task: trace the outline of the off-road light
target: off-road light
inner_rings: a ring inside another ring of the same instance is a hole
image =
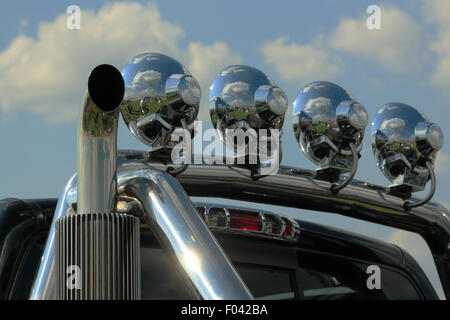
[[[144,53],[133,58],[125,67],[122,72],[125,83],[125,93],[121,108],[123,119],[132,133],[142,142],[152,147],[152,151],[163,148],[170,148],[175,145],[170,136],[176,128],[188,128],[193,135],[193,123],[198,113],[201,93],[199,84],[195,78],[191,76],[188,70],[176,60],[162,54],[154,53]]]
[[[302,150],[309,159],[318,166],[316,173],[317,177],[334,182],[338,180],[341,173],[350,172],[350,177],[345,181],[350,181],[356,171],[365,128],[368,122],[368,117],[364,106],[357,102],[353,96],[347,91],[334,83],[320,81],[311,83],[305,86],[298,95],[293,105],[293,125],[296,138]],[[346,185],[341,185],[333,188],[341,188]]]
[[[423,201],[413,204],[405,204],[409,207],[420,205],[432,198],[435,188],[435,177],[433,167],[437,152],[443,146],[443,135],[439,125],[430,122],[426,116],[411,106],[401,103],[390,103],[381,107],[377,113],[372,124],[372,147],[378,166],[384,175],[394,183],[390,186],[392,193],[400,193],[407,198],[415,191],[420,191],[424,189],[428,180],[432,182],[430,191]]]
[[[262,136],[260,129],[267,129],[267,139],[271,142],[264,146],[259,143],[258,148],[267,147],[267,153],[279,158],[279,137],[281,137],[281,130],[284,120],[284,116],[288,107],[288,101],[284,91],[277,86],[275,82],[259,70],[249,66],[241,65],[234,65],[226,68],[218,73],[211,86],[209,98],[211,120],[221,139],[229,149],[235,152],[236,158],[245,157],[258,151],[251,148],[249,140],[258,141]],[[235,135],[239,129],[248,135],[246,139],[236,139]],[[271,139],[271,129],[278,130],[278,139]],[[276,149],[272,144],[276,143]],[[261,164],[260,158],[257,162]],[[274,151],[278,153],[273,155]]]

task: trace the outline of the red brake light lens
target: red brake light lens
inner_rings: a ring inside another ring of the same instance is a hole
[[[283,217],[282,218],[285,223],[285,230],[283,236],[289,237],[293,236],[293,227],[291,222],[287,218]]]
[[[230,208],[229,210],[230,216],[230,228],[238,229],[242,230],[251,231],[262,231],[262,223],[261,218],[258,212],[254,212],[245,210],[234,209]]]
[[[285,216],[263,211],[255,211],[245,208],[215,207],[209,207],[209,205],[197,204],[196,207],[199,214],[209,228],[216,229],[227,230],[236,232],[238,230],[245,232],[257,232],[257,236],[268,236],[289,241],[297,241],[299,236],[300,230],[296,221]]]

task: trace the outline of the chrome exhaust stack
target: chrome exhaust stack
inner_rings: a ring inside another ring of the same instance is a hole
[[[60,217],[55,224],[55,252],[56,298],[65,300],[140,299],[140,257],[139,218],[131,215],[114,213],[117,200],[117,135],[120,106],[124,92],[124,81],[119,71],[111,65],[100,65],[91,72],[88,83],[88,90],[83,101],[78,140],[78,172],[77,195],[77,213]]]
[[[116,105],[122,102],[122,110],[137,105],[145,110],[149,99],[132,100],[127,96],[122,100],[123,90],[123,80],[117,70],[110,66],[98,66],[89,77],[89,89],[83,104],[78,144],[78,174],[71,177],[59,199],[41,263],[32,291],[30,299],[140,299],[139,219],[133,215],[113,212],[129,212],[126,203],[132,201],[138,204],[140,213],[160,241],[161,246],[173,256],[186,275],[185,280],[193,291],[193,297],[204,299],[252,299],[252,295],[223,251],[203,221],[181,185],[169,174],[151,167],[134,170],[132,163],[124,163],[117,170],[117,147],[116,143],[119,109]],[[174,123],[162,131],[170,135],[177,125],[193,130],[192,124],[198,112],[197,81],[187,74],[179,75],[184,69],[180,67],[175,75],[163,80],[167,86],[170,100],[161,110],[161,116],[145,117],[144,123],[125,122],[138,130],[138,136],[152,132],[153,125],[165,123],[164,117]],[[155,152],[170,147],[168,137],[154,139],[152,147]],[[179,96],[173,94],[173,82],[187,102],[182,104]],[[161,56],[158,61],[174,59]],[[160,65],[164,72],[167,65]],[[146,71],[153,66],[145,65]],[[190,91],[185,88],[189,83]]]
[[[85,95],[83,103],[79,127],[77,165],[78,172],[77,213],[110,213],[115,211],[117,184],[116,172],[117,168],[117,136],[120,107],[125,90],[123,78],[117,69],[109,65],[99,65],[91,72],[88,82],[88,90]]]

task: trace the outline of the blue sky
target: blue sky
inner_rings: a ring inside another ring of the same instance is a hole
[[[134,2],[92,1],[55,1],[42,2],[14,1],[0,4],[0,128],[1,145],[0,198],[12,197],[33,198],[58,196],[67,179],[75,171],[77,119],[89,71],[97,64],[110,63],[121,69],[134,56],[143,52],[159,52],[167,54],[185,64],[200,83],[202,90],[201,120],[209,124],[207,101],[209,86],[216,73],[230,64],[242,63],[261,69],[287,93],[290,105],[283,130],[284,164],[307,168],[314,168],[298,148],[293,135],[291,118],[292,104],[301,87],[315,80],[332,81],[346,88],[366,107],[370,121],[382,105],[389,102],[404,102],[421,110],[433,121],[441,125],[445,137],[450,137],[450,127],[446,123],[450,117],[450,2],[445,0],[427,1],[408,0],[391,2],[354,0],[340,1],[141,1]],[[429,272],[433,272],[423,242],[410,234],[381,228],[368,224],[362,231],[399,244],[413,253]],[[434,198],[449,207],[450,145],[447,139],[436,164],[438,188]],[[376,167],[370,145],[370,128],[367,129],[357,178],[385,185],[390,184]],[[366,27],[366,7],[372,4],[381,5],[381,30],[369,31]],[[145,149],[128,131],[121,120],[119,135],[119,149]],[[66,8],[73,3],[82,9],[80,30],[66,29]],[[353,220],[305,213],[305,217],[322,222],[346,225],[361,225]]]

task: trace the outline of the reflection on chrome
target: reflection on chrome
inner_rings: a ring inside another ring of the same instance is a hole
[[[214,127],[220,131],[223,137],[226,128],[239,121],[245,121],[251,128],[256,129],[268,128],[281,129],[284,119],[284,115],[287,110],[287,98],[284,92],[276,85],[274,81],[267,76],[262,72],[252,67],[243,65],[234,65],[226,68],[217,75],[212,84],[209,97],[210,103],[210,114]]]
[[[429,171],[426,164],[434,164],[437,152],[442,147],[443,141],[443,135],[438,125],[431,123],[425,115],[408,105],[400,103],[390,103],[381,107],[375,116],[372,125],[372,149],[377,161],[377,164],[382,172],[389,180],[393,182],[393,187],[403,187],[408,188],[412,191],[418,191],[423,190],[430,177]]]
[[[281,130],[284,120],[284,116],[288,107],[288,100],[283,90],[278,87],[275,82],[259,70],[249,66],[241,65],[232,65],[218,73],[211,86],[209,98],[211,120],[222,142],[231,150],[235,152],[235,158],[241,158],[249,156],[259,157],[257,161],[259,165],[273,166],[274,161],[277,165],[281,160],[280,144]],[[235,134],[241,130],[247,135],[247,139],[236,139]],[[259,153],[252,146],[256,145],[258,140]],[[261,133],[259,129],[267,130],[267,134]],[[259,173],[266,172],[262,168]]]
[[[222,249],[201,218],[189,198],[175,178],[159,170],[138,168],[134,170],[125,169],[118,173],[118,199],[128,202],[132,199],[141,205],[143,212],[143,217],[159,240],[161,244],[168,252],[173,253],[176,259],[186,274],[186,279],[201,299],[252,299],[252,296]],[[54,270],[54,231],[53,226],[47,241],[45,251],[38,275],[30,299],[56,299],[56,280]],[[59,201],[54,221],[68,214],[73,214],[73,206],[76,201],[76,177],[74,176],[68,183]]]
[[[173,253],[202,299],[250,299],[252,296],[221,248],[199,215],[195,207],[177,180],[171,176],[158,170],[127,170],[118,174],[119,196],[123,195],[133,198],[141,204],[144,212],[144,218],[154,233],[169,251]]]
[[[177,127],[188,128],[193,135],[193,123],[199,111],[200,89],[198,83],[180,63],[162,54],[149,53],[136,56],[124,68],[122,75],[112,66],[102,65],[92,71],[82,108],[78,144],[78,172],[69,179],[59,199],[37,276],[32,289],[30,299],[57,299],[57,284],[63,284],[57,274],[55,225],[62,217],[91,213],[132,215],[138,227],[136,216],[147,223],[163,248],[169,253],[185,275],[184,279],[192,291],[193,297],[201,299],[253,299],[252,295],[211,232],[231,232],[297,243],[301,226],[291,219],[275,214],[229,207],[220,208],[202,204],[204,211],[197,210],[189,197],[196,196],[246,201],[304,209],[334,212],[347,216],[423,234],[430,247],[442,282],[449,284],[448,263],[448,242],[450,233],[449,212],[435,203],[425,204],[432,198],[436,185],[433,167],[437,152],[444,145],[441,128],[410,106],[398,103],[387,104],[379,110],[372,124],[372,147],[380,169],[394,184],[390,189],[353,179],[357,166],[365,128],[368,122],[366,110],[349,92],[335,84],[327,82],[313,82],[304,87],[294,102],[293,122],[296,139],[306,156],[320,167],[315,172],[293,168],[277,168],[273,175],[255,179],[253,168],[223,165],[187,165],[178,170],[176,179],[167,172],[171,164],[161,160],[160,154],[152,151],[171,149],[171,136]],[[224,144],[229,145],[227,129],[241,129],[248,132],[263,129],[281,130],[287,108],[287,96],[272,80],[259,70],[246,66],[231,66],[219,72],[210,88],[210,117]],[[119,108],[128,127],[139,140],[152,147],[151,152],[123,152],[117,155],[117,135]],[[422,200],[411,196],[411,192],[423,189],[431,179],[430,193]],[[239,214],[256,223],[252,230],[235,219]],[[408,192],[412,202],[407,202],[394,191]],[[339,174],[350,172],[345,181]],[[327,179],[317,179],[321,173]]]
[[[217,242],[199,216],[196,209],[180,185],[171,175],[155,170],[127,170],[117,176],[117,132],[119,107],[124,91],[124,80],[113,66],[103,65],[94,69],[89,78],[89,89],[82,107],[78,144],[78,176],[72,177],[59,200],[41,264],[30,299],[76,298],[85,297],[100,299],[109,297],[123,299],[131,292],[138,293],[134,298],[139,297],[139,285],[135,283],[136,277],[130,279],[121,273],[126,269],[117,270],[105,258],[122,256],[119,248],[139,247],[128,242],[132,239],[139,239],[139,229],[130,235],[122,223],[124,219],[117,219],[117,229],[106,220],[100,223],[110,233],[117,231],[121,246],[112,245],[97,251],[93,234],[85,239],[87,244],[84,250],[70,250],[80,244],[70,234],[77,234],[86,220],[80,220],[80,224],[70,225],[70,232],[57,236],[55,226],[62,218],[72,214],[99,214],[115,215],[116,209],[122,207],[124,203],[137,203],[141,210],[137,213],[142,216],[168,252],[173,253],[200,299],[251,299],[252,296]],[[198,109],[186,105],[185,101],[192,102],[200,98],[200,92],[196,88],[196,81],[179,74],[169,74],[164,91],[168,99],[165,105],[161,105],[161,115],[174,125],[179,121],[186,125],[186,117],[176,118],[181,113],[192,116],[191,120],[195,119]],[[133,79],[141,79],[126,85],[132,87],[123,101],[144,93],[158,92],[157,79],[161,80],[163,75],[155,76],[156,70],[134,70],[143,63],[149,63],[163,59],[174,67],[179,68],[170,57],[149,54],[133,59],[124,73],[128,75],[134,71]],[[90,271],[82,274],[82,279],[89,282],[81,288],[81,295],[73,295],[67,292],[64,277],[60,276],[66,269],[65,262],[82,260],[90,258]],[[116,275],[108,283],[108,290],[98,290],[93,286],[100,282],[99,274],[104,271]],[[140,271],[139,254],[130,254],[122,264],[135,266]],[[127,279],[126,283],[115,283],[123,277]],[[100,250],[108,250],[99,256]],[[163,63],[162,68],[167,71],[167,67]],[[97,235],[105,233],[103,229]]]
[[[121,107],[123,119],[132,133],[140,141],[150,146],[155,150],[172,147],[171,134],[177,127],[182,128],[182,121],[185,121],[188,126],[192,125],[198,114],[201,94],[199,84],[186,68],[177,61],[167,56],[157,53],[144,53],[133,58],[125,67],[122,72],[125,83],[125,95]],[[192,135],[194,130],[190,127]]]
[[[297,96],[293,108],[293,126],[295,136],[304,154],[314,163],[318,165],[317,173],[324,178],[333,182],[337,181],[340,173],[351,171],[346,184],[352,179],[356,171],[358,158],[362,147],[362,142],[365,128],[368,122],[368,118],[365,108],[347,91],[334,83],[320,81],[307,84]],[[334,192],[343,188],[345,184],[333,188]]]
[[[124,83],[119,71],[111,65],[100,65],[91,72],[88,83],[88,91],[85,96],[82,106],[78,137],[78,213],[108,213],[113,212],[116,202],[117,136],[119,113],[119,105],[122,100],[124,91]]]
[[[49,234],[47,239],[46,244],[37,275],[33,285],[30,297],[31,300],[53,300],[57,299],[57,287],[55,264],[55,224],[58,219],[76,213],[73,209],[77,202],[77,176],[75,173],[67,183],[58,201],[53,218]]]

